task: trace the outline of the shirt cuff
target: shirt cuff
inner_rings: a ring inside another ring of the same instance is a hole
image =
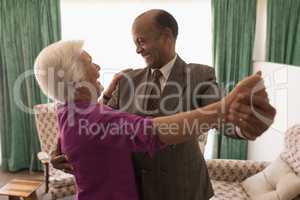
[[[243,134],[241,130],[237,125],[235,128],[235,129],[237,137],[241,138],[239,139],[243,139],[247,140],[247,139]]]

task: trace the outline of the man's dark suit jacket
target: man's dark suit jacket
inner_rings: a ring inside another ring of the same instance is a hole
[[[137,184],[139,191],[141,200],[206,200],[213,196],[213,192],[208,173],[206,164],[196,139],[177,145],[172,145],[162,150],[152,158],[143,153],[138,153],[133,156],[135,171],[137,178]],[[156,116],[161,116],[173,114],[183,111],[187,111],[204,106],[216,101],[220,98],[218,93],[213,86],[217,86],[214,70],[208,66],[197,64],[186,64],[178,55],[162,93],[161,99],[165,100],[160,102],[166,110],[153,115]],[[143,96],[148,93],[146,85],[151,72],[148,67],[143,69],[137,69],[128,73],[119,83],[118,88],[114,93],[107,105],[133,114],[146,115],[144,111],[148,99]],[[175,85],[174,83],[178,84],[180,88]]]

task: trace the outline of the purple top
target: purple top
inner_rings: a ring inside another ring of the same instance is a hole
[[[77,191],[76,200],[137,200],[138,198],[132,161],[132,152],[147,152],[153,155],[161,146],[157,135],[153,134],[153,125],[151,119],[123,112],[116,111],[106,106],[99,104],[90,104],[86,102],[78,102],[72,105],[68,104],[63,105],[58,108],[58,114],[60,137],[62,152],[66,154],[70,162],[74,168],[74,173],[76,181]]]

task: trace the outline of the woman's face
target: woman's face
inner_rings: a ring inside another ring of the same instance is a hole
[[[98,80],[100,76],[100,66],[92,62],[92,57],[85,51],[83,51],[80,56],[80,57],[86,68],[86,81],[87,81],[95,87],[90,89],[94,89],[95,88],[97,92],[97,95],[100,96],[103,90],[103,86],[101,84]]]

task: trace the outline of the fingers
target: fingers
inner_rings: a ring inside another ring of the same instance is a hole
[[[249,76],[245,78],[241,81],[239,82],[235,88],[237,94],[244,93],[248,93],[260,95],[266,95],[264,82],[261,76],[262,75],[256,74]]]
[[[239,123],[241,120],[250,124],[252,125],[250,126],[254,126],[261,130],[266,129],[267,129],[270,124],[269,121],[263,120],[262,121],[261,117],[251,111],[251,109],[249,109],[245,108],[245,110],[240,112],[235,110],[231,110],[229,115],[231,115],[231,119],[234,119],[234,121]],[[246,110],[248,111],[245,111]]]
[[[261,73],[257,73],[257,74],[252,75],[245,78],[236,85],[236,86],[230,93],[226,99],[229,104],[240,94],[243,93],[255,94],[259,96],[267,96],[266,92],[264,91],[265,89],[264,83],[262,77],[261,78]]]
[[[274,117],[276,113],[276,109],[269,103],[269,100],[263,97],[259,96],[253,96],[251,100],[252,105],[256,108],[260,109],[262,113],[268,117],[272,118]]]
[[[115,74],[112,81],[110,85],[110,87],[115,88],[116,84],[123,78],[124,74],[128,73],[129,72],[134,70],[130,68],[128,68],[126,69],[121,71]]]
[[[249,118],[255,118],[263,122],[267,125],[270,125],[273,121],[275,117],[276,111],[274,107],[264,98],[263,97],[253,96],[252,99],[251,103],[249,106],[249,101],[244,99],[244,96],[239,96],[239,98],[235,101],[234,101],[230,107],[229,111],[230,113],[239,115],[238,117],[242,118],[244,120],[249,120]]]
[[[264,85],[261,85],[260,88],[257,87],[251,91],[250,92],[251,95],[249,96],[257,96],[265,98],[268,102],[269,100],[268,95],[266,91],[266,89]]]
[[[107,89],[102,93],[106,95],[104,96],[111,97],[113,92],[114,90],[115,92],[115,90],[117,86],[117,85],[122,78],[123,78],[124,74],[128,72],[134,70],[129,68],[124,70],[123,70],[115,74]]]
[[[260,69],[257,73],[256,71],[256,75],[261,76],[262,75],[262,71]]]
[[[241,131],[244,136],[245,137],[250,140],[255,140],[257,136],[255,133],[257,133],[257,128],[252,125],[248,122],[250,121],[245,121],[238,118],[233,115],[229,115],[228,117],[229,121],[233,123],[239,127]]]
[[[119,72],[114,75],[114,79],[117,78],[118,79],[122,78],[124,74],[129,72],[134,70],[132,68],[128,68],[126,69],[125,69]]]
[[[268,129],[273,122],[275,117],[276,111],[274,107],[270,105],[269,101],[266,97],[262,96],[257,96],[255,95],[250,98],[249,94],[244,93],[240,95],[234,100],[230,106],[229,111],[227,118],[229,122],[231,122],[240,127],[244,136],[249,139],[252,140],[259,136]]]
[[[241,96],[238,96],[237,100],[232,103],[231,110],[235,110],[237,112],[245,113],[245,114],[254,116],[258,119],[264,122],[266,123],[264,124],[270,125],[272,124],[276,114],[276,110],[269,102],[268,98],[260,96],[255,96],[257,95],[251,96],[251,97],[250,103],[249,101],[249,97],[243,95],[239,95]]]
[[[259,95],[255,94],[245,93],[238,94],[235,100],[234,102],[233,100],[233,104],[235,107],[239,105],[240,104],[250,105],[253,107],[257,107],[263,110],[263,111],[268,110],[273,110],[274,112],[274,108],[270,105],[268,96],[265,90],[263,90]],[[235,105],[236,104],[238,105]]]
[[[51,162],[59,163],[63,163],[68,162],[68,160],[66,156],[62,154],[57,156],[55,156],[52,160],[51,158]]]
[[[56,165],[56,167],[55,168],[63,171],[64,172],[68,173],[73,174],[73,168],[70,164],[64,163],[63,163]]]
[[[57,156],[53,157],[52,156],[51,161],[50,161],[54,168],[61,170],[67,173],[71,173],[73,172],[73,168],[71,164],[68,161],[67,157],[64,155],[59,155]]]
[[[231,94],[228,112],[226,117],[230,123],[231,122],[240,127],[244,136],[249,139],[253,140],[267,130],[273,122],[276,114],[276,110],[269,102],[269,100],[264,83],[261,77],[261,72],[257,72],[257,73],[242,80],[238,84]]]
[[[237,103],[235,104],[230,108],[229,113],[234,116],[234,117],[239,119],[242,118],[244,120],[250,120],[251,114],[252,116],[252,111],[250,107],[250,106],[245,105],[243,104]]]
[[[233,100],[231,105],[229,106],[232,108],[237,108],[242,104],[250,106],[251,105],[257,106],[257,103],[260,106],[266,106],[264,105],[269,104],[269,98],[268,100],[267,96],[261,96],[253,95],[249,93],[243,92],[245,93],[238,94],[236,98]]]
[[[241,81],[240,80],[239,85],[245,87],[252,88],[258,84],[258,83],[263,81],[261,75],[257,74],[255,74],[250,76],[249,76],[245,78]]]
[[[261,122],[261,121],[254,117],[247,117],[247,120],[244,120],[243,116],[238,114],[239,113],[231,113],[228,118],[230,122],[234,123],[236,125],[241,129],[241,134],[242,132],[243,136],[250,140],[254,140],[262,134],[268,127],[268,126]]]
[[[51,153],[51,158],[50,162],[53,166],[55,168],[64,171],[64,172],[72,174],[73,172],[73,168],[71,164],[70,164],[66,155],[62,154],[61,149],[60,141],[58,138],[57,148],[53,151]]]

